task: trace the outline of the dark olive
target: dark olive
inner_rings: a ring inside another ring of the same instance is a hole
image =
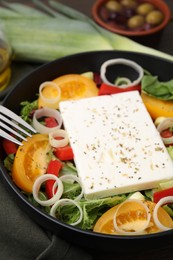
[[[154,26],[155,26],[159,24],[163,21],[164,16],[162,12],[158,10],[153,10],[155,11],[151,11],[146,17],[146,22]]]
[[[124,7],[128,8],[133,9],[137,7],[137,1],[133,0],[121,0],[121,2],[120,2]]]
[[[140,4],[137,8],[137,10],[136,10],[138,14],[144,15],[148,15],[147,14],[155,9],[154,5],[153,5],[149,3],[142,3],[144,4]]]
[[[120,3],[116,1],[111,0],[109,1],[105,4],[105,6],[109,11],[120,12],[121,12],[122,8],[121,4]]]
[[[128,20],[127,25],[130,29],[135,29],[143,26],[145,22],[145,20],[143,16],[139,15],[136,15],[132,17]]]

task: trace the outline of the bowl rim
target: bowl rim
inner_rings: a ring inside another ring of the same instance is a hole
[[[170,9],[166,3],[162,0],[142,0],[142,2],[151,2],[156,6],[165,14],[164,19],[160,25],[154,27],[151,29],[143,31],[128,31],[118,28],[114,28],[105,23],[100,17],[98,11],[101,6],[106,2],[109,0],[96,0],[92,7],[92,8],[91,12],[94,19],[99,25],[108,30],[112,32],[120,34],[126,36],[145,36],[149,35],[154,34],[160,31],[164,28],[165,28],[171,19],[171,13]]]

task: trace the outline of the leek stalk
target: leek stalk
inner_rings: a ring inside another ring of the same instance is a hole
[[[111,50],[112,48],[108,41],[105,40],[99,33],[95,33],[95,30],[88,24],[81,21],[73,20],[69,22],[67,19],[58,24],[56,19],[51,20],[46,18],[44,20],[40,19],[21,18],[19,19],[11,19],[5,21],[5,27],[8,39],[11,43],[14,54],[14,59],[19,60],[27,60],[43,62],[50,61],[57,58],[74,53],[83,52],[83,51],[102,50],[107,49]]]
[[[3,26],[6,34],[9,39],[14,54],[13,59],[18,60],[40,62],[47,62],[67,55],[81,52],[103,50],[119,50],[132,51],[150,54],[168,59],[173,61],[173,56],[142,45],[128,38],[111,32],[104,29],[98,25],[91,19],[89,17],[74,9],[52,0],[49,1],[49,6],[38,0],[33,0],[34,9],[26,4],[12,3],[6,3],[5,1],[1,1],[6,6],[1,9],[0,7],[0,22]]]

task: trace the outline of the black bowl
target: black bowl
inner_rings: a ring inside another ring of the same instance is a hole
[[[173,63],[164,59],[145,54],[121,51],[100,51],[96,52],[93,52],[77,54],[62,58],[41,66],[30,74],[19,83],[15,87],[8,95],[3,102],[3,105],[17,113],[19,112],[20,106],[19,107],[20,102],[26,100],[30,101],[34,100],[38,91],[38,87],[42,82],[52,80],[58,76],[70,73],[82,73],[88,71],[99,71],[102,63],[108,59],[119,58],[125,58],[135,61],[154,75],[159,75],[159,79],[165,81],[172,79]],[[31,218],[41,226],[70,242],[89,249],[109,251],[110,252],[122,252],[126,247],[126,251],[140,250],[144,248],[156,248],[171,245],[173,240],[173,230],[148,235],[134,236],[121,236],[101,234],[82,230],[63,223],[43,212],[31,204],[15,185],[11,179],[3,165],[4,154],[2,148],[0,151],[0,168],[2,179],[4,184],[12,195],[16,202],[28,215]]]

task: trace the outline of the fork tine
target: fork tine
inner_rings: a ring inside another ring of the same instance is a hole
[[[36,133],[36,130],[21,118],[13,112],[5,107],[1,105],[0,106],[0,113],[4,114],[13,119],[20,124],[24,126],[33,132]]]
[[[5,107],[1,105],[0,105],[0,136],[13,142],[21,146],[22,144],[23,146],[22,142],[21,142],[14,137],[9,134],[10,132],[11,133],[23,140],[27,141],[27,140],[22,134],[23,133],[27,136],[32,136],[31,134],[26,131],[29,130],[34,133],[38,132],[36,130],[16,114]],[[21,134],[17,131],[14,130],[18,130],[22,133]],[[22,128],[22,126],[26,128],[26,130]],[[9,133],[5,132],[4,130],[7,130]],[[7,124],[7,125],[5,124],[6,122]],[[5,129],[3,130],[1,128]],[[13,127],[10,127],[11,126]]]
[[[21,142],[14,138],[10,135],[5,132],[1,129],[0,130],[0,136],[2,136],[2,137],[11,141],[21,146],[23,145]]]
[[[8,119],[2,115],[0,115],[0,120],[2,120],[15,128],[22,132],[26,135],[31,136],[30,134],[18,125],[12,121]],[[6,127],[1,121],[0,124],[0,125],[4,125],[5,127],[3,128],[5,128],[11,132],[12,132],[12,129],[10,128],[7,129],[7,125]]]
[[[17,136],[23,140],[27,141],[25,140],[28,140],[23,136],[19,134],[19,133],[15,131],[11,128],[4,124],[5,123],[0,122],[0,126],[2,126],[2,128],[3,128],[14,134],[16,136]],[[31,136],[29,133],[27,134],[30,136]]]

